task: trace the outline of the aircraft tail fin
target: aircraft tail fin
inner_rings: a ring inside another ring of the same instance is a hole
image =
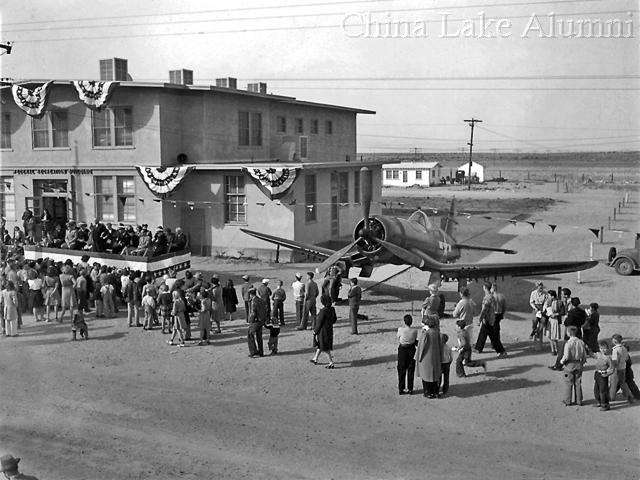
[[[442,219],[441,229],[445,231],[445,233],[451,237],[454,237],[455,225],[458,223],[455,219],[456,215],[455,196],[454,196],[451,201],[450,207],[447,216]]]

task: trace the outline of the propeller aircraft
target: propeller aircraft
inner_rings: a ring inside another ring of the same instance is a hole
[[[453,236],[456,223],[455,196],[452,201],[447,217],[442,219],[441,228],[434,225],[424,211],[418,209],[406,219],[385,215],[370,216],[372,194],[371,171],[366,167],[362,167],[360,177],[360,190],[362,195],[363,217],[354,227],[353,242],[337,251],[319,246],[282,238],[246,229],[241,229],[244,233],[274,244],[324,257],[324,261],[317,267],[317,271],[323,272],[336,263],[343,262],[348,267],[361,267],[360,277],[369,277],[374,267],[381,264],[408,265],[431,273],[431,281],[439,283],[442,278],[449,280],[489,279],[508,276],[523,277],[585,270],[593,267],[599,262],[595,261],[521,262],[507,263],[455,263],[463,250],[476,250],[495,251],[513,255],[515,251],[501,248],[458,243]]]

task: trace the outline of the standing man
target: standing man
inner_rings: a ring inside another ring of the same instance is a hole
[[[244,303],[246,320],[249,324],[250,309],[250,305],[249,292],[252,288],[250,281],[250,277],[246,274],[242,276],[244,282],[241,288],[241,293]]]
[[[463,320],[465,324],[464,328],[468,333],[468,337],[472,339],[473,333],[473,318],[477,307],[475,303],[471,298],[469,289],[465,286],[460,292],[461,299],[456,305],[452,313],[452,317],[456,320]],[[482,347],[484,347],[484,342],[482,342]]]
[[[307,272],[307,281],[305,285],[305,292],[303,314],[302,323],[298,330],[306,330],[308,324],[309,316],[312,315],[312,329],[315,324],[316,314],[316,300],[319,294],[318,286],[314,280],[314,272]]]
[[[284,326],[284,303],[286,299],[286,293],[284,289],[282,280],[278,280],[278,287],[274,291],[271,298],[273,302],[273,312],[270,318],[278,320],[278,326]]]
[[[498,355],[498,358],[505,358],[507,354],[500,340],[499,336],[497,336],[495,328],[495,319],[496,303],[494,298],[491,293],[492,284],[486,281],[483,285],[484,296],[479,320],[481,328],[478,337],[478,341],[486,341],[486,337],[488,336],[494,349]],[[483,351],[477,347],[481,346],[478,342],[475,349],[480,352]]]
[[[357,284],[358,282],[357,278],[350,278],[350,288],[348,292],[349,310],[349,316],[351,327],[351,335],[358,335],[358,330],[357,326],[359,306],[361,301],[362,291],[361,287]]]
[[[302,273],[295,273],[296,280],[292,284],[293,298],[294,296],[295,304],[296,326],[298,328],[301,328],[304,307],[305,287],[304,283],[301,281],[302,277]]]
[[[573,326],[568,326],[567,331],[569,338],[564,346],[561,363],[564,367],[565,387],[565,398],[562,402],[567,406],[572,405],[572,394],[575,389],[575,402],[578,406],[582,406],[582,392],[581,381],[583,365],[586,361],[586,349],[583,341],[576,336],[577,328]]]
[[[269,283],[269,278],[264,278],[260,284],[257,289],[257,294],[260,298],[265,304],[267,309],[267,318],[271,318],[271,300],[272,292],[268,285]]]
[[[540,335],[543,313],[543,309],[547,299],[547,295],[542,281],[536,281],[536,289],[531,292],[529,303],[532,309],[533,313],[531,324],[532,329],[530,335],[530,339],[534,339],[539,333]]]
[[[506,310],[506,298],[502,293],[498,292],[496,283],[493,283],[490,290],[495,302],[495,317],[493,329],[494,333],[494,337],[501,341],[500,336],[500,322],[504,317],[504,313]],[[484,348],[487,336],[487,332],[485,328],[484,332],[482,329],[478,337],[475,348],[480,354]],[[499,351],[497,345],[493,344],[493,340],[491,340],[494,350]]]
[[[263,349],[262,329],[268,318],[266,306],[260,297],[258,297],[255,289],[249,290],[250,313],[249,317],[248,338],[249,357],[255,358],[264,356]]]

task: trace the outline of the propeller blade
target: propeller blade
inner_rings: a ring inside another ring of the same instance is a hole
[[[360,191],[362,196],[363,216],[365,220],[365,228],[368,232],[369,228],[369,220],[370,210],[372,199],[372,182],[371,171],[366,167],[362,167],[360,171]]]
[[[389,242],[382,240],[378,239],[377,241],[382,247],[386,249],[397,257],[401,258],[406,264],[414,266],[422,270],[425,264],[424,259],[412,252],[404,248]]]
[[[335,252],[321,263],[316,269],[319,273],[326,271],[330,267],[337,262],[344,256],[349,252],[350,252],[352,248],[356,246],[360,240],[360,237],[358,239],[341,249]]]

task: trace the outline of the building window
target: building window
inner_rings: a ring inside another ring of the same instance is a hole
[[[229,176],[225,176],[225,223],[230,224],[246,224],[246,203],[245,180],[244,176],[236,175],[231,175]]]
[[[93,147],[110,147],[133,146],[133,120],[131,107],[113,107],[98,111],[92,111],[93,137]]]
[[[11,117],[10,113],[3,113],[1,117],[0,132],[0,149],[11,149]]]
[[[300,134],[304,133],[304,122],[302,118],[296,118],[295,121],[295,129],[296,133]]]
[[[407,170],[403,170],[402,173],[402,181],[403,183],[407,183],[408,181],[408,172]]]
[[[239,133],[239,146],[262,146],[262,136],[261,113],[257,112],[247,112],[240,111],[238,119]]]
[[[398,180],[399,178],[399,170],[395,170],[395,169],[391,171],[392,175],[392,179],[394,180]]]
[[[422,178],[422,170],[416,170],[415,174],[416,180],[421,180]]]
[[[300,158],[304,159],[308,157],[308,137],[299,137],[300,143]]]
[[[339,195],[338,202],[344,204],[349,203],[349,177],[348,172],[340,172],[338,177],[339,185]]]
[[[0,215],[7,220],[16,220],[15,211],[15,201],[14,182],[13,177],[0,177]],[[1,235],[5,232],[0,232]]]
[[[33,144],[33,148],[64,148],[68,147],[68,127],[67,112],[62,110],[51,110],[42,117],[38,119],[32,119]]]
[[[385,169],[385,177],[387,180],[391,180],[392,178],[392,170],[387,169],[386,171]]]
[[[101,221],[106,222],[112,222],[116,220],[114,195],[114,178],[111,176],[95,176],[95,196],[96,218]]]
[[[360,172],[361,171],[358,170],[354,171],[354,203],[358,203],[361,201],[360,198]]]
[[[317,221],[317,202],[316,179],[316,175],[305,175],[305,221],[308,222]]]
[[[310,125],[310,133],[313,134],[318,134],[319,132],[319,121],[316,119],[312,119]]]
[[[333,122],[330,120],[326,120],[325,123],[325,134],[329,135],[333,134]]]
[[[277,119],[277,132],[280,133],[286,133],[287,128],[287,124],[286,117],[282,116],[278,116]]]
[[[136,222],[135,181],[133,176],[118,176],[116,181],[117,183],[117,194],[118,198],[117,207],[117,213],[118,221],[127,222]]]

